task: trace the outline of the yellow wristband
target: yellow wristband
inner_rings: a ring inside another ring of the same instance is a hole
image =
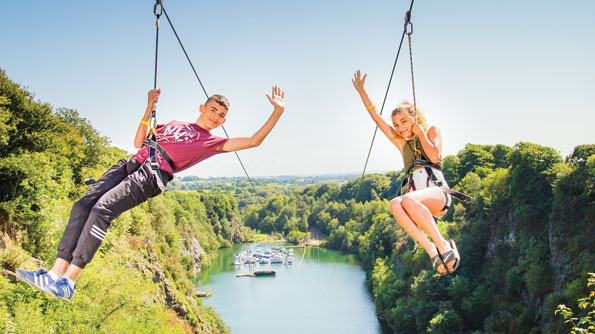
[[[369,110],[375,107],[375,105],[372,105],[368,107],[365,109]]]
[[[140,123],[147,126],[151,123],[148,121],[143,121],[143,119],[141,119]]]

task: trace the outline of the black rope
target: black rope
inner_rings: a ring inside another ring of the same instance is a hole
[[[167,12],[163,6],[163,3],[161,3],[161,7],[164,14],[171,28],[189,63],[195,76],[199,83],[207,99],[209,96],[201,80],[198,75],[196,70],[178,34],[173,25],[173,24],[168,15]],[[243,163],[240,158],[238,153],[235,150],[234,152],[247,178],[248,179],[256,196],[256,189]],[[230,138],[224,126],[222,124],[221,126],[227,138]],[[162,0],[157,0],[160,2]]]
[[[416,101],[415,87],[414,80],[413,62],[412,51],[412,47],[411,36],[413,32],[413,26],[411,20],[411,14],[409,10],[406,14],[405,19],[405,31],[407,32],[409,48],[410,64],[411,75],[412,87],[413,99],[414,109],[417,114]]]
[[[158,6],[161,6],[161,0],[157,0],[154,6],[154,14],[156,17],[156,37],[155,58],[155,64],[154,85],[154,89],[158,88],[157,87],[157,74],[158,64],[159,34],[159,29],[161,12],[163,7],[159,7],[162,9],[161,10],[158,14],[157,11]]]
[[[410,23],[411,10],[413,6],[414,0],[412,0],[409,9],[406,13],[405,26],[401,38],[396,56],[393,65],[391,73],[387,87],[384,97],[379,115],[382,116],[382,115],[390,88],[394,74],[396,66],[400,53],[405,36],[408,32],[407,28]],[[354,206],[358,203],[357,199],[359,196],[365,173],[377,132],[378,128],[378,124],[375,128],[373,136],[368,152],[366,160],[359,184],[354,199]],[[341,254],[345,239],[346,231],[342,239],[342,242],[339,251],[339,255]],[[329,283],[332,281],[336,267],[336,263],[333,269]],[[409,38],[410,52],[411,57],[411,39],[409,34]],[[350,220],[354,209],[353,206],[350,215]],[[415,94],[414,99],[415,101]]]
[[[156,38],[155,57],[155,61],[154,84],[154,89],[158,88],[157,87],[158,60],[159,40],[159,31],[160,17],[162,13],[163,9],[162,5],[161,0],[156,0],[153,10],[154,14],[156,17]],[[157,126],[156,115],[156,103],[153,103],[152,112],[151,111],[152,129],[153,129]],[[161,9],[158,13],[158,6]]]
[[[379,115],[382,116],[382,115],[393,78],[396,66],[400,53],[404,39],[404,38],[407,33],[407,25],[408,19],[406,19],[405,27],[402,34],[398,49],[393,65],[390,77],[388,83],[386,91],[384,97]],[[362,182],[365,174],[371,153],[372,148],[374,143],[378,128],[376,125],[373,136],[368,152],[363,171],[361,176]],[[414,0],[412,0],[409,9],[405,17],[410,18],[411,12],[413,6]],[[361,187],[361,181],[355,196],[356,203]],[[409,37],[409,43],[411,41]]]
[[[191,60],[176,30],[165,9],[161,0],[157,0],[160,5],[162,13],[164,14],[177,40],[185,55],[188,62],[191,67],[193,72],[205,95],[208,99],[209,96],[200,78],[197,73],[196,69]],[[240,164],[254,192],[254,196],[258,199],[258,201],[263,207],[264,205],[261,199],[257,194],[257,191],[254,184],[245,167],[237,151],[233,151]],[[227,138],[230,138],[224,126],[221,125],[222,130]],[[275,233],[278,233],[274,224],[274,222],[272,226]]]

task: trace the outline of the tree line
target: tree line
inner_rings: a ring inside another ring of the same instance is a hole
[[[438,221],[439,230],[447,238],[457,240],[463,263],[455,275],[441,276],[431,270],[430,262],[422,248],[413,255],[414,243],[402,230],[389,211],[389,202],[396,194],[404,171],[368,175],[341,185],[333,184],[316,185],[297,190],[288,195],[281,194],[268,197],[260,204],[247,205],[241,212],[246,226],[266,232],[282,231],[286,234],[304,236],[310,228],[316,228],[323,233],[326,247],[358,254],[368,275],[368,282],[376,303],[378,315],[397,333],[568,333],[570,329],[555,312],[558,305],[565,304],[577,309],[579,299],[589,293],[586,283],[589,272],[595,271],[595,239],[592,234],[595,224],[595,145],[580,145],[564,160],[554,149],[521,141],[513,146],[468,144],[459,154],[444,157],[444,173],[452,188],[474,196],[473,200],[465,203],[456,202],[447,215]]]

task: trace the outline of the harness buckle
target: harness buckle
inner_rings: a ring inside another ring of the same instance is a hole
[[[158,170],[160,167],[159,163],[155,161],[156,162],[151,161],[150,164],[151,168],[155,170]]]

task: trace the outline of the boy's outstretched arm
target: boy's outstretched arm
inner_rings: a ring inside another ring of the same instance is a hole
[[[158,101],[160,93],[160,89],[155,89],[148,92],[148,102],[147,107],[145,113],[142,117],[135,136],[134,143],[135,148],[140,148],[143,142],[147,135],[147,128],[148,130],[153,105]]]
[[[273,128],[284,111],[284,93],[276,84],[272,89],[272,96],[266,95],[270,102],[274,107],[273,113],[261,128],[251,137],[245,137],[231,138],[224,144],[219,147],[219,150],[230,152],[256,147],[260,145]]]

